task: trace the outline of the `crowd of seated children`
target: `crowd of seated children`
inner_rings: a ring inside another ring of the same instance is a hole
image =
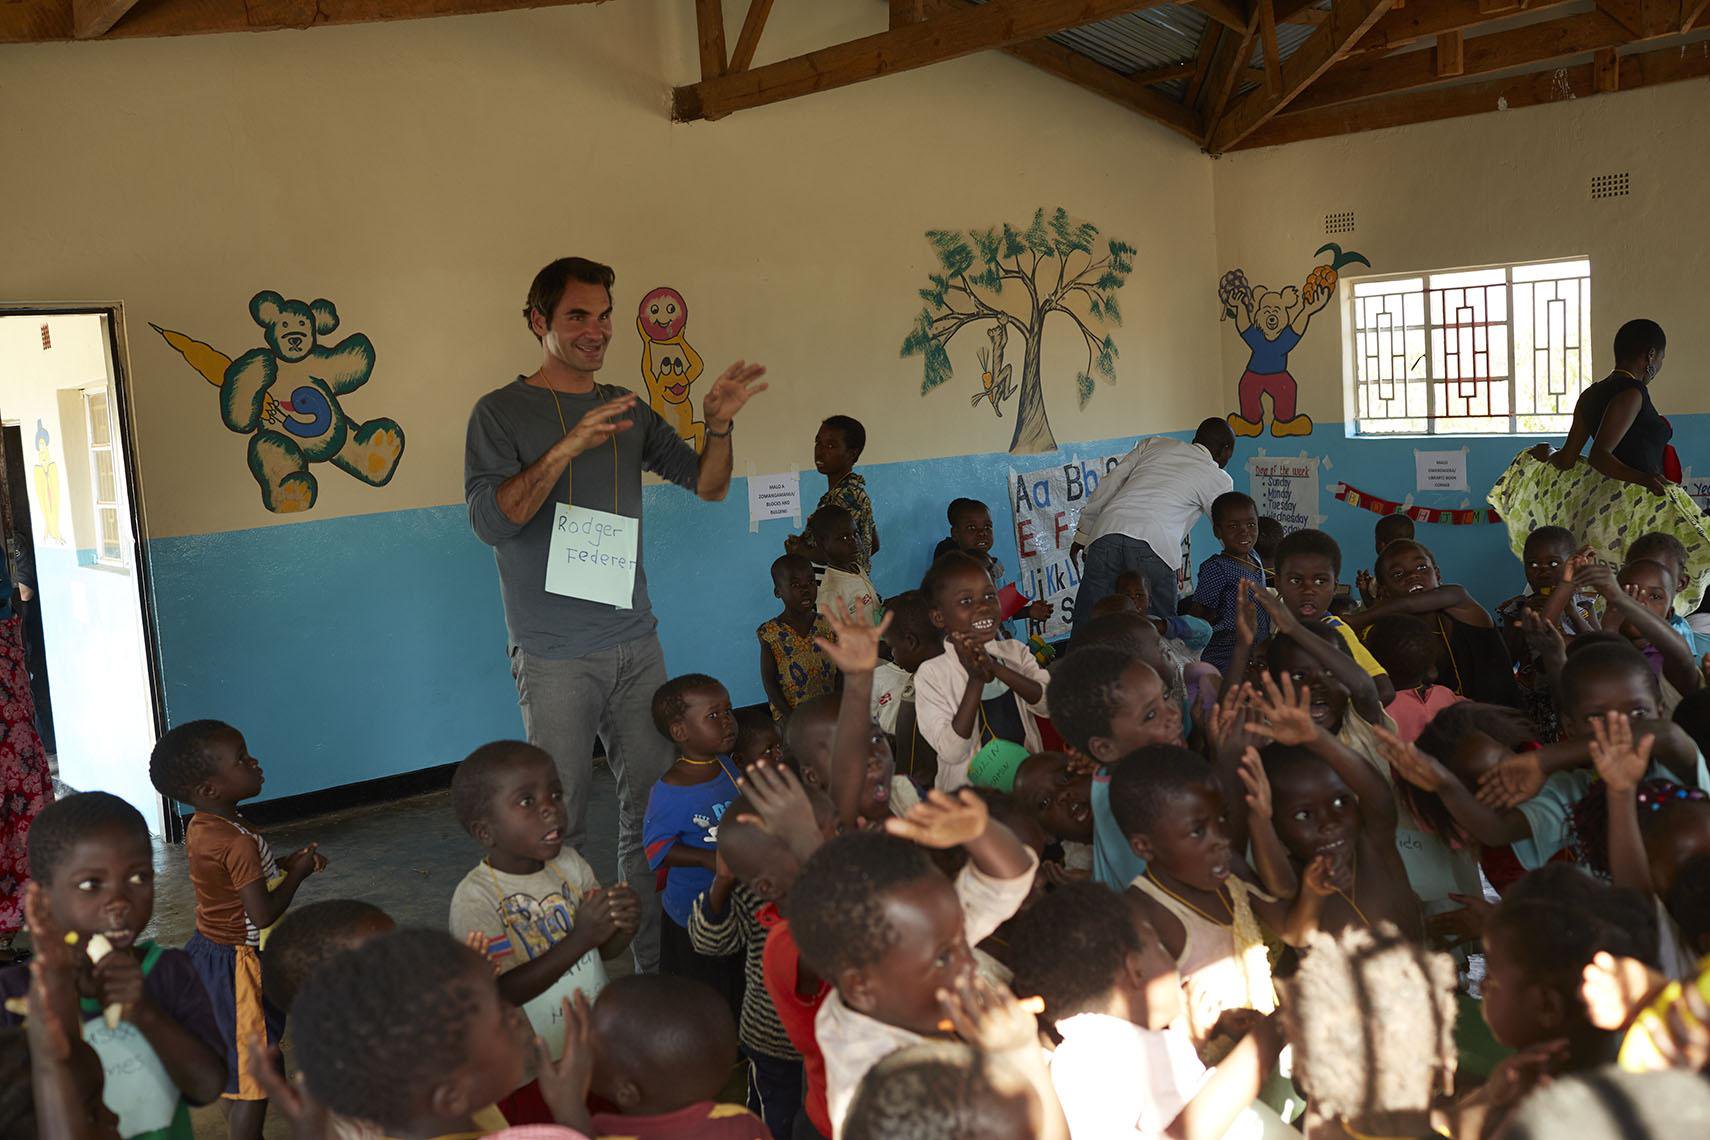
[[[771,574],[781,612],[758,628],[765,705],[738,711],[716,677],[676,676],[653,697],[655,726],[678,751],[650,795],[643,840],[662,901],[661,976],[607,976],[640,925],[640,900],[564,844],[568,816],[556,767],[539,748],[503,740],[474,750],[454,772],[451,807],[483,857],[453,890],[446,932],[398,928],[373,904],[342,898],[288,910],[297,886],[326,863],[313,846],[277,862],[237,808],[260,791],[262,772],[235,728],[206,720],[168,732],[150,762],[156,787],[193,808],[189,851],[199,930],[185,952],[142,940],[153,905],[153,856],[140,815],[110,795],[73,795],[41,813],[31,834],[27,907],[38,958],[0,974],[0,1135],[189,1137],[188,1107],[226,1098],[232,1135],[255,1136],[271,1101],[299,1136],[814,1138],[1438,1136],[1519,1140],[1549,1106],[1548,1081],[1656,1080],[1710,1061],[1710,701],[1694,629],[1676,612],[1688,552],[1666,535],[1638,536],[1617,568],[1597,561],[1563,528],[1540,528],[1522,552],[1527,589],[1490,614],[1445,575],[1404,514],[1377,520],[1373,569],[1355,574],[1361,604],[1341,599],[1342,548],[1321,530],[1282,531],[1233,491],[1211,511],[1221,551],[1205,561],[1184,615],[1151,616],[1144,578],[1128,575],[1048,669],[1003,627],[1013,612],[1044,621],[1049,607],[1007,595],[985,504],[960,498],[921,585],[881,603],[868,575],[879,543],[864,483],[852,470],[866,439],[858,421],[830,417],[814,443],[828,493]],[[293,1079],[276,1046],[288,1011]]]

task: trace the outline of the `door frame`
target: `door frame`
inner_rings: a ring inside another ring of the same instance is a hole
[[[151,711],[157,740],[166,730],[164,690],[145,511],[133,409],[123,307],[121,302],[42,304],[8,303],[0,300],[0,317],[44,317],[79,315],[106,315],[108,348],[112,369],[112,392],[115,418],[123,451],[123,470],[127,488],[127,508],[131,523],[133,564],[136,574]],[[183,826],[176,804],[160,796],[164,838],[170,843],[183,840]]]

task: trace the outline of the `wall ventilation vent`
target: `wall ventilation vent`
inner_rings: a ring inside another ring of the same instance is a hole
[[[1333,235],[1353,233],[1355,226],[1355,216],[1353,210],[1326,214],[1324,220],[1324,233]]]
[[[1605,174],[1592,177],[1590,183],[1590,198],[1597,199],[1624,197],[1630,195],[1630,177],[1628,172],[1623,172]]]

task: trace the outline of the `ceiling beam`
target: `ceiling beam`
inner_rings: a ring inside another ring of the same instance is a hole
[[[1198,143],[1203,135],[1203,125],[1199,115],[1192,108],[1153,90],[1145,84],[1048,40],[1041,39],[1007,47],[1006,53],[1150,118]]]
[[[73,29],[76,39],[91,39],[103,36],[136,5],[137,0],[72,0]]]
[[[1682,0],[1596,0],[1597,7],[1617,20],[1632,31],[1635,39],[1647,39],[1681,31],[1684,21]],[[1684,7],[1689,10],[1692,5],[1689,0]]]
[[[1226,27],[1239,32],[1244,32],[1251,23],[1252,16],[1247,6],[1235,0],[1190,0],[1190,6],[1197,8],[1212,20]]]
[[[1222,28],[1209,22],[1202,30],[1201,39],[1196,52],[1194,72],[1189,80],[1183,101],[1187,106],[1194,107],[1198,105],[1200,93],[1203,90],[1220,37],[1225,34]]]
[[[1218,124],[1207,145],[1207,150],[1215,154],[1231,148],[1279,112],[1327,70],[1387,12],[1394,0],[1334,0],[1330,19],[1320,26],[1283,62],[1281,90],[1275,93],[1263,89],[1253,90],[1236,102]]]
[[[1151,86],[1191,77],[1196,73],[1197,65],[1193,60],[1185,63],[1165,65],[1139,70],[1128,74],[1127,79],[1140,86]]]
[[[1273,97],[1280,96],[1282,89],[1281,58],[1277,35],[1275,15],[1272,0],[1256,0],[1256,8],[1262,53],[1264,83],[1267,93]]]
[[[1208,79],[1205,84],[1204,104],[1201,110],[1206,132],[1201,145],[1209,145],[1210,138],[1218,128],[1243,75],[1257,31],[1256,27],[1250,27],[1238,35],[1225,29],[1220,36]]]
[[[1533,12],[1566,4],[1571,0],[1532,0],[1528,3],[1508,0],[1470,0],[1432,0],[1394,8],[1375,25],[1349,53],[1386,52],[1422,39],[1433,38],[1444,33],[1475,28],[1480,24],[1517,15],[1523,10]]]
[[[302,28],[563,6],[601,0],[138,0],[122,20],[111,27],[103,38],[138,38]],[[75,38],[74,0],[0,0],[0,44],[69,40]]]
[[[751,0],[736,45],[731,54],[728,70],[734,72],[746,71],[751,67],[759,41],[773,4],[773,0]],[[892,19],[896,19],[896,8],[892,7]]]
[[[675,89],[673,117],[679,121],[694,121],[763,106],[957,58],[985,50],[1014,46],[1069,28],[1103,20],[1156,5],[1161,0],[991,0],[986,4],[940,12],[921,22],[895,28],[739,73],[720,76]]]
[[[727,64],[725,30],[721,0],[695,0],[700,72],[703,80],[715,78],[725,72]]]
[[[1264,147],[1385,128],[1389,128],[1590,97],[1596,94],[1593,63],[1566,68],[1549,68],[1523,75],[1281,115],[1244,139],[1235,150]],[[1621,91],[1710,76],[1710,41],[1621,56],[1618,61],[1617,84]]]
[[[1689,33],[1705,21],[1706,10],[1710,8],[1710,0],[1693,0],[1683,6],[1684,12],[1681,27],[1682,33]]]
[[[1593,12],[1464,39],[1457,75],[1481,75],[1624,45],[1634,38],[1626,28],[1602,12]],[[1418,51],[1383,57],[1370,54],[1348,59],[1328,71],[1295,101],[1291,108],[1298,111],[1404,92],[1436,83],[1442,79],[1431,51]]]
[[[925,0],[889,0],[889,25],[892,29],[905,25],[919,22],[925,18]]]

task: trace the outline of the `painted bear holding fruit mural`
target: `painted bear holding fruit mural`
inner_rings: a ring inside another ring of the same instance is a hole
[[[329,347],[321,341],[338,328],[340,321],[335,304],[322,298],[305,303],[266,289],[254,295],[249,304],[250,316],[264,331],[265,346],[251,349],[234,360],[204,343],[177,332],[151,326],[210,383],[218,387],[221,419],[231,431],[250,435],[247,463],[260,489],[264,507],[277,514],[311,510],[318,496],[318,483],[308,465],[327,461],[370,486],[384,486],[391,480],[402,457],[406,437],[393,419],[383,417],[356,424],[347,417],[339,400],[369,382],[375,363],[375,351],[368,337],[358,332]]]
[[[1279,437],[1308,435],[1313,429],[1313,420],[1296,406],[1298,386],[1288,369],[1288,356],[1303,337],[1313,316],[1330,304],[1341,267],[1350,263],[1371,264],[1361,255],[1327,243],[1316,254],[1332,253],[1331,264],[1314,266],[1301,287],[1288,286],[1279,291],[1249,283],[1243,271],[1237,268],[1223,275],[1218,287],[1223,320],[1233,319],[1239,336],[1250,350],[1249,361],[1238,383],[1238,409],[1226,417],[1236,436],[1257,436],[1264,431],[1264,396],[1271,398],[1271,435]]]

